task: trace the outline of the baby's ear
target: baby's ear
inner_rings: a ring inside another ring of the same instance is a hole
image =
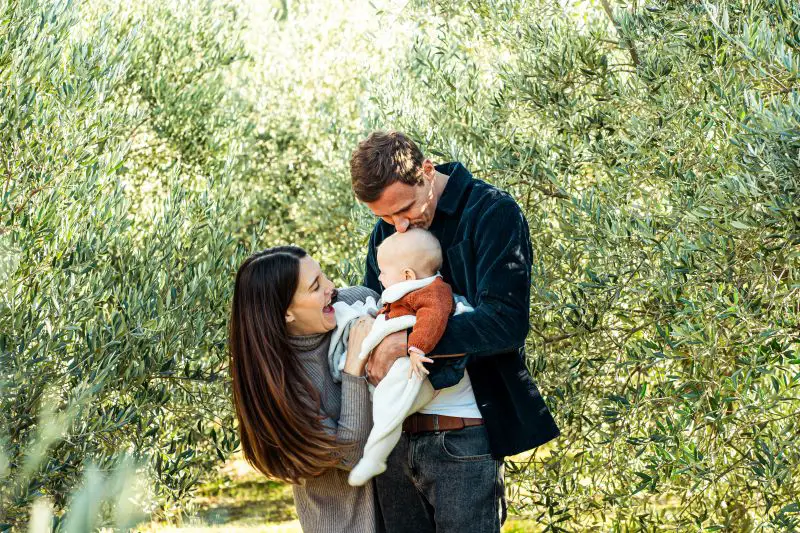
[[[411,269],[408,268],[404,269],[404,274],[405,280],[416,280],[417,278],[416,273]]]

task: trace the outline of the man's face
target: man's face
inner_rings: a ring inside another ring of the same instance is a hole
[[[385,188],[381,196],[373,202],[366,202],[367,207],[377,216],[395,227],[396,231],[403,233],[412,227],[428,229],[433,221],[438,198],[434,194],[433,182],[435,175],[430,164],[431,169],[423,170],[423,184],[415,186],[396,182]]]

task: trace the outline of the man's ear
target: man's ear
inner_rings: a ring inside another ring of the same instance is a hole
[[[435,173],[435,167],[432,161],[426,158],[422,164],[422,169],[423,175],[430,181],[434,179]]]

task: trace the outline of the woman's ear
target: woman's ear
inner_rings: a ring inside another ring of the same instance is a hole
[[[286,319],[286,323],[289,324],[295,321],[295,318],[292,312],[291,311],[287,311],[285,318]]]

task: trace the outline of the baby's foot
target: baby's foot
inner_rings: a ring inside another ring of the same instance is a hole
[[[352,486],[361,486],[367,483],[371,478],[380,474],[386,470],[387,466],[385,462],[380,463],[366,459],[362,459],[352,470],[348,478],[348,483]]]

